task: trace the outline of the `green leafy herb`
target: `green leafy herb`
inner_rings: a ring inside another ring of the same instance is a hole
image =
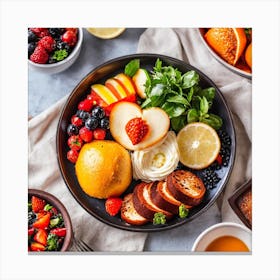
[[[52,57],[54,59],[58,61],[62,61],[64,59],[68,56],[68,51],[67,53],[66,49],[61,49],[63,50],[59,50],[55,51]]]
[[[30,203],[32,202],[28,203],[28,212],[32,211],[32,203]]]
[[[210,113],[215,94],[215,88],[211,87],[202,89],[199,84],[199,75],[196,71],[192,70],[183,73],[171,66],[164,66],[161,60],[157,59],[150,76],[151,78],[145,83],[145,92],[147,97],[140,106],[143,108],[156,107],[160,107],[169,115],[171,122],[171,126],[173,130],[178,131],[184,127],[187,123],[196,122],[203,122],[208,124],[218,130],[222,125],[222,120],[220,117]],[[130,69],[139,69],[139,61],[132,60],[126,67],[128,74],[134,73]]]
[[[140,67],[140,61],[139,59],[135,59],[131,61],[125,66],[125,68],[124,73],[130,77],[134,76],[137,71]]]
[[[179,207],[179,217],[182,218],[186,218],[188,216],[189,210],[184,206],[186,205],[181,204]]]
[[[46,204],[44,208],[45,211],[48,211],[52,209],[54,207],[52,205],[48,204]]]
[[[154,214],[153,223],[155,225],[165,224],[166,222],[166,217],[163,213],[159,212]]]
[[[50,233],[47,238],[47,245],[46,249],[49,251],[57,251],[59,249],[58,240],[58,236],[54,234]]]
[[[52,217],[54,218],[50,219],[50,228],[58,227],[58,226],[62,227],[64,225],[64,221],[62,216],[60,213],[58,214]]]

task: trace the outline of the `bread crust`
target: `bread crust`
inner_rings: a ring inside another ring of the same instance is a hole
[[[206,191],[206,189],[202,180],[192,172],[184,170],[176,170],[167,176],[167,187],[170,192],[174,197],[176,199],[180,201],[184,204],[190,205],[191,206],[195,206],[201,203],[202,200]]]

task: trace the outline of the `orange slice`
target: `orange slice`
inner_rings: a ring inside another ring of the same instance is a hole
[[[220,150],[221,145],[219,137],[216,131],[210,126],[204,123],[200,122],[195,122],[187,125],[181,130],[179,132],[177,136],[177,140],[179,149],[179,156],[181,163],[190,168],[199,170],[207,167],[214,162],[218,155]]]
[[[125,30],[125,28],[96,28],[91,27],[87,28],[87,31],[93,35],[99,38],[104,39],[111,39],[116,37],[122,34]]]
[[[205,40],[214,51],[222,58],[231,65],[235,65],[245,49],[247,40],[244,28],[210,28],[205,35]]]
[[[250,67],[252,70],[252,43],[250,43],[246,49],[245,54],[245,60],[246,62]]]

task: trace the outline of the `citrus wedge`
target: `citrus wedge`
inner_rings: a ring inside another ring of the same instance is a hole
[[[205,39],[210,47],[222,58],[231,65],[235,65],[245,49],[247,40],[244,28],[210,28],[205,35]]]
[[[87,31],[93,35],[99,38],[106,39],[110,39],[114,38],[118,36],[124,32],[125,28],[97,28],[89,27],[91,28],[87,28]]]
[[[177,138],[178,145],[179,149],[179,155],[181,163],[190,168],[199,170],[207,167],[214,162],[218,155],[220,150],[221,145],[219,137],[216,131],[210,126],[204,123],[200,122],[195,122],[187,125],[178,133]]]

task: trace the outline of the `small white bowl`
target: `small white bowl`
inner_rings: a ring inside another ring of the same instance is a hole
[[[248,248],[250,252],[252,249],[251,241],[252,235],[250,230],[246,227],[240,224],[228,222],[225,222],[223,223],[216,224],[208,228],[199,235],[195,241],[192,247],[192,251],[201,252],[205,252],[208,245],[216,239],[223,236],[232,236],[237,238],[244,242],[244,243]]]
[[[31,69],[42,72],[48,74],[53,74],[61,72],[65,70],[71,66],[76,60],[78,57],[80,53],[83,39],[83,29],[78,27],[79,33],[78,39],[77,43],[69,56],[63,60],[62,61],[50,64],[43,64],[35,63],[28,59],[29,67]]]

